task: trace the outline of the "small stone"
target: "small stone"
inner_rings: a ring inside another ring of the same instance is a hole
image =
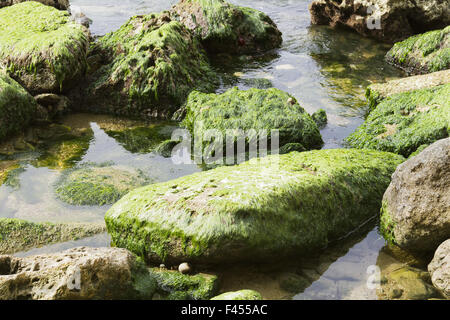
[[[178,271],[183,274],[189,274],[192,270],[191,265],[188,263],[181,263],[178,268]]]
[[[161,269],[165,269],[167,267],[163,264],[159,264],[161,265],[159,266]]]

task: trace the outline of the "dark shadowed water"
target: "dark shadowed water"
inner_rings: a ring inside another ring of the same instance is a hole
[[[322,108],[328,113],[329,124],[321,131],[325,144],[324,148],[338,148],[343,146],[343,140],[362,123],[366,110],[365,89],[369,84],[403,76],[401,72],[387,65],[383,58],[389,47],[348,31],[339,31],[320,26],[311,26],[307,0],[233,0],[232,3],[252,7],[265,12],[275,21],[283,33],[283,44],[281,48],[260,56],[252,56],[212,58],[212,65],[224,74],[221,92],[234,85],[241,88],[274,86],[295,96],[301,105],[310,113]],[[246,271],[224,272],[224,288],[231,290],[250,288],[258,290],[267,298],[278,299],[376,299],[375,291],[368,288],[366,284],[368,278],[367,267],[376,264],[379,253],[385,243],[375,228],[375,221],[362,235],[319,258],[319,262],[305,268],[304,261],[298,261],[304,270],[312,269],[316,276],[311,279],[311,284],[302,292],[286,292],[279,288],[278,276],[286,270],[266,271],[256,266]],[[17,161],[20,167],[13,182],[0,186],[0,217],[12,217],[34,221],[101,222],[108,206],[96,207],[75,207],[63,203],[54,196],[54,184],[63,170],[37,162],[42,155],[39,150],[16,155],[1,156],[0,160]],[[75,129],[92,130],[92,137],[87,148],[76,163],[109,161],[119,166],[143,170],[155,182],[166,181],[201,170],[196,165],[174,165],[171,160],[151,151],[135,150],[133,146],[108,133],[108,126],[119,121],[123,121],[125,126],[143,126],[138,121],[120,120],[111,117],[79,114],[65,117],[61,123]],[[74,12],[80,10],[93,20],[91,30],[94,35],[102,35],[118,28],[131,16],[169,9],[177,0],[158,1],[120,0],[71,0]],[[22,255],[54,251],[79,245],[108,246],[109,239],[105,234],[93,238],[35,249]]]

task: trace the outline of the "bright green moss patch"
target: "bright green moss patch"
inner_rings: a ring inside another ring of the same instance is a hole
[[[97,111],[125,115],[143,115],[162,118],[169,118],[184,102],[188,94],[195,88],[206,91],[215,89],[216,75],[209,66],[206,56],[198,40],[183,25],[176,21],[172,21],[167,13],[134,16],[118,30],[100,38],[93,49],[94,53],[99,52],[109,61],[92,75],[93,81],[86,93],[89,105]]]
[[[369,115],[364,124],[346,139],[350,146],[356,148],[366,148],[397,153],[407,157],[423,144],[430,144],[438,140],[449,136],[450,126],[450,84],[434,87],[436,88],[418,90],[394,95],[382,101]]]
[[[216,294],[218,290],[218,280],[217,276],[205,274],[187,275],[182,274],[176,271],[165,270],[157,268],[152,268],[150,271],[151,276],[155,278],[157,282],[157,293],[159,293],[162,299],[173,300],[208,300]]]
[[[263,300],[261,295],[260,293],[253,290],[239,290],[241,291],[223,293],[211,299],[212,300]]]
[[[130,192],[112,207],[105,216],[108,231],[111,235],[113,245],[126,248],[149,261],[174,263],[189,262],[202,264],[264,261],[286,256],[306,254],[322,248],[331,241],[344,236],[370,218],[379,213],[382,196],[389,184],[391,175],[404,158],[394,154],[367,150],[337,149],[302,152],[294,152],[280,156],[270,156],[231,167],[221,167],[170,181],[151,185]]]
[[[387,61],[403,69],[411,74],[421,74],[434,72],[450,68],[450,25],[444,29],[428,32],[424,34],[414,36],[407,39],[400,43],[396,43],[392,49],[387,53],[386,57]]]
[[[58,92],[84,74],[86,66],[86,56],[89,42],[86,28],[72,21],[68,12],[59,10],[33,1],[26,1],[0,10],[0,61],[7,69],[11,76],[20,82],[26,89],[34,94],[44,92]]]
[[[63,224],[41,223],[34,223],[16,219],[12,219],[0,218],[0,254],[10,254],[55,243],[76,240],[105,232],[105,227],[100,225],[90,224]]]
[[[28,125],[36,113],[37,109],[37,104],[31,95],[22,88],[17,82],[12,79],[0,68],[0,141],[9,135],[18,132]],[[1,38],[0,40],[0,49],[1,47]]]
[[[388,211],[388,206],[386,202],[383,202],[381,211],[380,226],[380,232],[388,243],[393,244],[395,244],[395,236],[394,232],[395,228],[395,223],[392,219],[391,215]]]
[[[171,10],[174,17],[179,20],[200,37],[208,52],[254,53],[256,51],[272,49],[280,46],[282,39],[282,35],[273,21],[265,14],[257,10],[250,8],[237,6],[222,0],[182,0]]]
[[[58,198],[67,203],[74,205],[105,205],[114,203],[131,190],[151,182],[141,171],[130,170],[118,167],[109,166],[108,164],[102,165],[97,165],[87,164],[73,169],[67,170],[56,184],[55,192]]]
[[[278,129],[280,148],[289,143],[299,143],[307,150],[321,148],[324,143],[316,124],[308,113],[298,104],[296,100],[287,93],[275,88],[262,90],[258,89],[240,90],[235,87],[222,94],[206,94],[194,91],[189,95],[186,105],[186,116],[183,122],[184,126],[189,129],[194,138],[206,137],[207,130],[217,130],[224,136],[222,141],[204,141],[203,147],[214,146],[218,143],[225,145],[228,130],[242,130],[247,136],[247,143],[255,138],[259,139],[259,130],[266,130],[270,144],[271,130]],[[239,139],[234,137],[233,142]],[[254,130],[253,135],[249,130]]]

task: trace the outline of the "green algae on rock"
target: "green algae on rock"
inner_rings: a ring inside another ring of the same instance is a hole
[[[336,149],[304,152],[270,156],[231,167],[222,167],[162,183],[155,184],[132,191],[115,204],[106,214],[105,219],[108,231],[111,235],[113,245],[126,248],[149,261],[172,263],[189,262],[203,264],[226,263],[249,261],[265,261],[279,257],[306,254],[322,248],[331,241],[341,238],[357,228],[367,220],[379,213],[382,196],[390,181],[391,175],[404,158],[394,154],[368,150]]]
[[[105,226],[94,224],[64,224],[42,223],[35,223],[16,219],[0,218],[0,254],[10,254],[42,246],[61,242],[70,241],[92,236],[106,231]]]
[[[70,6],[69,0],[35,0],[33,1],[39,2],[45,5],[54,7],[60,10],[68,10]],[[0,0],[0,8],[1,8],[14,5],[23,2],[28,1],[30,0]]]
[[[157,281],[157,289],[156,291],[162,299],[171,300],[207,300],[213,297],[218,292],[218,276],[199,273],[194,275],[186,275],[179,273],[181,272],[167,270],[158,268],[149,269],[151,276]]]
[[[428,89],[449,83],[450,83],[450,70],[445,70],[441,71],[435,72],[429,74],[413,76],[409,77],[392,80],[385,83],[376,83],[371,85],[367,88],[366,95],[369,105],[370,111],[374,110],[377,105],[383,100],[396,94],[422,89]]]
[[[15,81],[8,76],[1,68],[0,70],[0,141],[11,134],[17,133],[29,124],[33,119],[37,111],[38,105],[30,94]],[[1,47],[1,40],[0,42],[0,49]]]
[[[87,98],[86,105],[90,110],[112,114],[135,116],[146,116],[156,118],[170,118],[175,111],[184,103],[187,96],[193,89],[205,91],[213,91],[217,82],[216,74],[210,67],[205,53],[198,39],[194,37],[190,31],[177,21],[172,21],[168,13],[164,13],[132,17],[128,22],[119,29],[99,39],[91,49],[91,55],[97,54],[103,57],[106,63],[90,75],[92,82],[83,94]]]
[[[203,40],[202,42],[208,52],[216,53],[229,52],[234,54],[251,53],[276,48],[280,46],[282,42],[282,35],[273,21],[265,14],[257,10],[250,8],[237,6],[222,0],[182,0],[171,9],[172,16],[179,20]]]
[[[351,147],[372,149],[397,153],[407,157],[423,144],[429,144],[449,136],[450,128],[450,84],[448,84],[428,89],[424,89],[408,92],[396,94],[382,101],[369,115],[364,124],[346,139],[347,142]]]
[[[324,109],[319,109],[319,110],[312,114],[311,116],[314,121],[318,127],[318,128],[322,128],[326,126],[328,122],[328,120],[326,112]]]
[[[253,290],[239,290],[241,291],[223,293],[211,299],[212,300],[263,300],[261,295],[260,293]]]
[[[450,26],[440,30],[431,31],[424,34],[414,36],[395,44],[391,50],[386,54],[386,60],[390,63],[404,70],[410,74],[424,74],[438,71],[448,69],[450,68]]]
[[[89,35],[87,29],[71,20],[69,13],[32,1],[28,1],[0,9],[0,63],[6,67],[10,75],[29,91],[33,94],[52,92],[56,93],[65,90],[77,80],[83,76],[86,68],[86,59],[89,43]]]
[[[203,147],[214,146],[218,143],[225,145],[228,130],[242,130],[247,136],[247,142],[260,137],[252,136],[249,130],[253,131],[256,136],[260,130],[265,130],[270,142],[270,130],[279,130],[279,143],[280,147],[290,143],[301,144],[305,150],[318,149],[322,147],[323,141],[317,126],[311,117],[297,102],[292,96],[276,88],[240,90],[235,87],[222,94],[207,94],[195,91],[190,94],[186,103],[186,115],[183,124],[195,138],[204,137],[208,130],[218,130],[223,136],[222,141],[204,142]],[[232,141],[237,141],[239,137],[235,136]]]
[[[55,191],[58,198],[67,203],[74,205],[95,205],[99,206],[103,205],[112,204],[118,200],[132,189],[148,184],[151,181],[140,170],[136,171],[131,169],[108,165],[109,163],[99,165],[91,164],[85,164],[75,168],[67,170],[57,182],[55,186]]]

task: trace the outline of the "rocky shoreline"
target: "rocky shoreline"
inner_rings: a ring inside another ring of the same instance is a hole
[[[406,265],[386,264],[378,296],[383,299],[425,299],[450,297],[449,249],[450,227],[450,59],[449,14],[444,1],[402,1],[397,7],[388,1],[351,1],[317,0],[310,5],[312,23],[351,28],[363,35],[394,44],[386,56],[386,61],[413,76],[372,85],[367,89],[367,116],[364,123],[344,140],[349,148],[322,150],[323,142],[319,129],[327,123],[325,110],[309,115],[292,95],[275,88],[230,89],[217,94],[219,71],[211,65],[211,58],[218,54],[237,55],[275,50],[282,44],[282,35],[274,21],[259,10],[237,6],[223,1],[183,0],[167,11],[134,16],[118,30],[101,37],[92,37],[87,27],[76,22],[70,14],[68,1],[0,1],[0,151],[13,154],[19,148],[33,150],[43,138],[53,140],[48,154],[39,160],[64,173],[52,188],[57,198],[73,206],[113,205],[105,215],[106,229],[111,236],[113,248],[76,248],[61,253],[20,258],[9,255],[0,255],[0,299],[216,299],[233,300],[262,299],[261,294],[247,288],[234,292],[223,292],[215,272],[218,266],[283,259],[298,255],[307,257],[342,239],[372,219],[380,219],[380,230],[392,250],[415,262]],[[280,155],[274,155],[232,166],[223,166],[161,183],[153,183],[144,173],[106,163],[75,164],[86,151],[93,132],[51,123],[60,115],[78,111],[150,119],[179,120],[172,129],[135,127],[108,124],[107,135],[116,138],[128,150],[154,150],[167,157],[177,142],[170,140],[170,131],[179,126],[185,128],[194,136],[204,134],[203,130],[253,129],[280,130]],[[105,226],[35,223],[12,219],[0,219],[0,254],[10,254],[47,244],[77,239],[104,232]],[[0,163],[0,184],[15,184],[14,176],[21,170],[19,161],[12,158]],[[304,271],[282,275],[283,288],[305,288],[309,282]],[[380,17],[381,29],[368,29],[369,19]],[[369,3],[379,8],[369,15]]]

